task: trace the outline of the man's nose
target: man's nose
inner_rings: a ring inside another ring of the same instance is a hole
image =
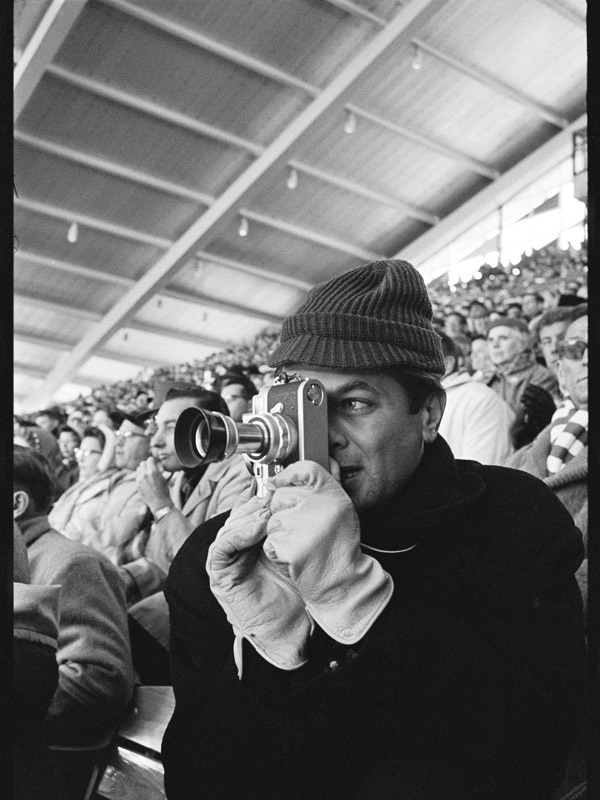
[[[160,449],[164,447],[165,443],[164,438],[160,431],[156,431],[152,436],[150,442],[150,447]]]
[[[328,436],[329,448],[330,454],[348,445],[347,437],[345,435],[339,422],[330,416],[328,422]]]

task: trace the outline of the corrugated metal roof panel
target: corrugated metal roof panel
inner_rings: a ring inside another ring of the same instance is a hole
[[[86,277],[73,274],[66,275],[62,272],[41,264],[27,261],[23,259],[18,261],[15,265],[14,274],[14,288],[16,292],[41,297],[46,300],[73,306],[79,309],[86,309],[99,314],[106,314],[122,295],[124,290],[122,286],[113,285],[99,280],[91,280]],[[65,277],[68,282],[68,291],[66,287]]]
[[[252,338],[268,325],[268,319],[260,320],[236,314],[197,302],[189,302],[167,297],[155,297],[141,308],[135,315],[135,321],[172,329],[176,338],[178,330],[192,338],[197,337],[200,343],[204,336],[210,341],[216,340],[227,343],[242,339]],[[211,344],[211,353],[220,348],[218,344]]]
[[[164,252],[155,247],[131,241],[81,225],[79,225],[79,238],[73,245],[66,239],[70,222],[58,220],[42,214],[23,210],[16,207],[15,212],[15,230],[18,240],[18,249],[43,254],[49,257],[85,265],[93,269],[103,269],[110,273],[131,278],[138,278]],[[68,293],[68,283],[64,288]]]
[[[99,221],[115,224],[149,235],[176,240],[207,207],[193,201],[182,199],[100,171],[38,150],[15,142],[15,182],[21,198],[51,205],[65,211],[97,217]]]
[[[136,365],[136,356],[165,364],[175,364],[190,360],[205,358],[215,351],[216,347],[204,345],[200,342],[196,343],[171,337],[161,336],[154,333],[144,332],[130,328],[123,328],[107,342],[106,349],[112,352],[120,354],[130,359],[132,364]],[[136,371],[141,372],[145,365],[138,362]]]
[[[110,7],[91,2],[82,14],[57,55],[55,62],[61,66],[140,96],[255,141],[266,143],[308,102],[306,96],[298,90],[288,88],[141,22]]]
[[[207,250],[225,258],[252,263],[275,272],[291,274],[297,278],[312,283],[319,283],[327,276],[340,274],[364,262],[364,259],[356,258],[320,245],[290,235],[253,221],[249,226],[248,236],[243,238],[238,235],[236,225],[231,225],[224,234],[215,238],[210,244]]]
[[[153,176],[180,184],[185,187],[210,194],[218,194],[251,163],[253,157],[244,151],[107,99],[100,97],[68,84],[50,75],[46,74],[18,120],[18,130],[108,161],[147,173]]]
[[[227,290],[227,301],[241,306],[247,306],[249,310],[260,308],[264,309],[269,313],[284,316],[294,310],[307,295],[305,290],[248,274],[217,264],[200,260],[199,265],[193,264],[186,267],[169,286],[170,289],[189,293],[191,297],[195,294],[222,301],[224,294],[224,286]]]

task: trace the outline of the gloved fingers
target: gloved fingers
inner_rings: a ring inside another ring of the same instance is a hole
[[[336,460],[330,457],[329,460],[330,471],[331,475],[337,483],[341,485],[341,474],[340,467]]]
[[[267,489],[273,491],[286,486],[310,486],[317,487],[330,482],[332,478],[328,471],[320,465],[315,462],[305,460],[301,461],[297,461],[287,466],[285,469],[269,478],[267,482]]]
[[[250,515],[264,508],[268,508],[272,494],[268,491],[262,498],[255,494],[255,488],[254,483],[242,492],[236,499],[232,508],[231,516],[238,517]]]

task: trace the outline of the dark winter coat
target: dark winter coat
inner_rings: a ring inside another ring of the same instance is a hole
[[[171,656],[176,708],[162,744],[168,800],[372,800],[541,800],[560,782],[585,694],[585,660],[582,601],[574,575],[583,557],[582,537],[565,508],[544,483],[522,472],[454,459],[446,443],[438,436],[405,490],[379,518],[361,519],[362,543],[388,551],[419,544],[407,553],[375,554],[394,578],[394,597],[363,640],[349,648],[335,643],[317,628],[312,640],[310,662],[294,672],[280,671],[266,662],[244,641],[244,675],[239,681],[232,655],[233,635],[224,613],[210,591],[205,566],[207,550],[227,516],[216,517],[195,530],[176,556],[164,589],[171,611]]]

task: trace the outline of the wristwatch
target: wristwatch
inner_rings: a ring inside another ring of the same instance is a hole
[[[160,521],[163,518],[174,509],[174,506],[170,505],[168,506],[164,506],[156,510],[153,515],[156,521]]]

